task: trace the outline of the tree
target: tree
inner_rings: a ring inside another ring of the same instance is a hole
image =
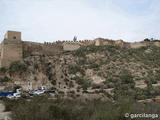
[[[74,36],[73,41],[76,42],[77,40],[77,36]]]
[[[134,83],[132,74],[128,71],[124,70],[125,71],[122,71],[120,75],[120,80],[121,78],[122,83],[127,84]]]
[[[144,41],[149,42],[150,42],[150,39],[146,38],[145,37]]]

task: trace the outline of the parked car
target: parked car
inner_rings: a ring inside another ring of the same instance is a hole
[[[1,92],[0,95],[1,97],[5,97],[9,95],[13,95],[15,93],[11,92]]]
[[[13,93],[13,95],[11,95],[11,94],[6,96],[7,98],[12,99],[16,98],[16,99],[21,97],[21,94],[19,93]]]
[[[5,96],[10,99],[13,99],[14,97],[14,96],[10,94],[10,95]]]
[[[45,93],[55,93],[55,90],[46,90]]]
[[[33,90],[35,91],[31,91],[30,90],[29,95],[33,96],[31,95],[37,95],[44,94],[46,90]]]
[[[19,93],[15,93],[12,95],[16,98],[20,98],[21,96],[21,94]]]
[[[36,90],[35,92],[34,90],[34,95],[38,95],[46,93],[45,92],[45,90]]]

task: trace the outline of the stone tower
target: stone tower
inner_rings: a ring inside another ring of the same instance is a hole
[[[0,67],[6,67],[10,65],[10,63],[11,63],[15,61],[21,61],[22,59],[22,45],[21,36],[21,32],[9,31],[5,34],[4,39],[1,44],[0,62]]]

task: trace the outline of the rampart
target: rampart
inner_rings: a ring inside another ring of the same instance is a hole
[[[146,42],[148,41],[137,42],[132,43],[126,42],[122,41],[124,40],[119,40],[115,41],[110,39],[98,38],[94,40],[88,40],[70,41],[66,40],[53,42],[35,43],[37,42],[22,41],[21,38],[21,32],[9,31],[5,34],[4,39],[0,45],[0,67],[4,67],[9,66],[10,63],[14,61],[23,61],[23,58],[29,56],[34,55],[46,55],[50,56],[55,55],[62,53],[66,51],[73,51],[78,49],[83,46],[95,45],[95,46],[114,45],[118,45],[123,47],[138,48],[145,46],[153,45],[156,46],[160,47],[160,42]]]
[[[149,45],[149,43],[147,42],[134,42],[136,43],[131,43],[130,46],[132,48],[138,48],[143,47]]]
[[[63,45],[63,50],[66,51],[73,51],[79,49],[81,46],[82,45],[78,42],[64,42]]]
[[[20,32],[16,32],[8,31],[6,34],[4,39],[2,43],[1,44],[1,49],[0,62],[0,66],[3,67],[7,66],[14,61],[21,61],[22,59],[22,47],[21,34]]]
[[[40,43],[28,42],[24,41],[23,44],[23,56],[26,57],[32,55],[47,55],[49,56],[58,54],[64,51],[63,50],[63,49],[61,44],[55,43],[48,43],[50,42]]]

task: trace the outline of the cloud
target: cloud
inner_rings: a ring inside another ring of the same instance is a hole
[[[8,30],[13,30],[22,31],[23,35],[23,40],[28,41],[35,41],[39,42],[50,41],[50,42],[58,40],[68,40],[72,39],[74,35],[77,35],[79,39],[93,39],[97,37],[102,37],[114,39],[123,39],[126,41],[138,41],[142,40],[146,37],[154,37],[160,39],[159,36],[160,27],[159,23],[160,17],[159,15],[160,9],[159,7],[160,3],[158,0],[152,0],[152,2],[149,0],[119,0],[117,3],[117,0],[99,0],[101,1],[93,0],[46,0],[10,0],[0,0],[0,12],[1,16],[4,16],[0,20],[0,39],[2,39],[4,33]]]

